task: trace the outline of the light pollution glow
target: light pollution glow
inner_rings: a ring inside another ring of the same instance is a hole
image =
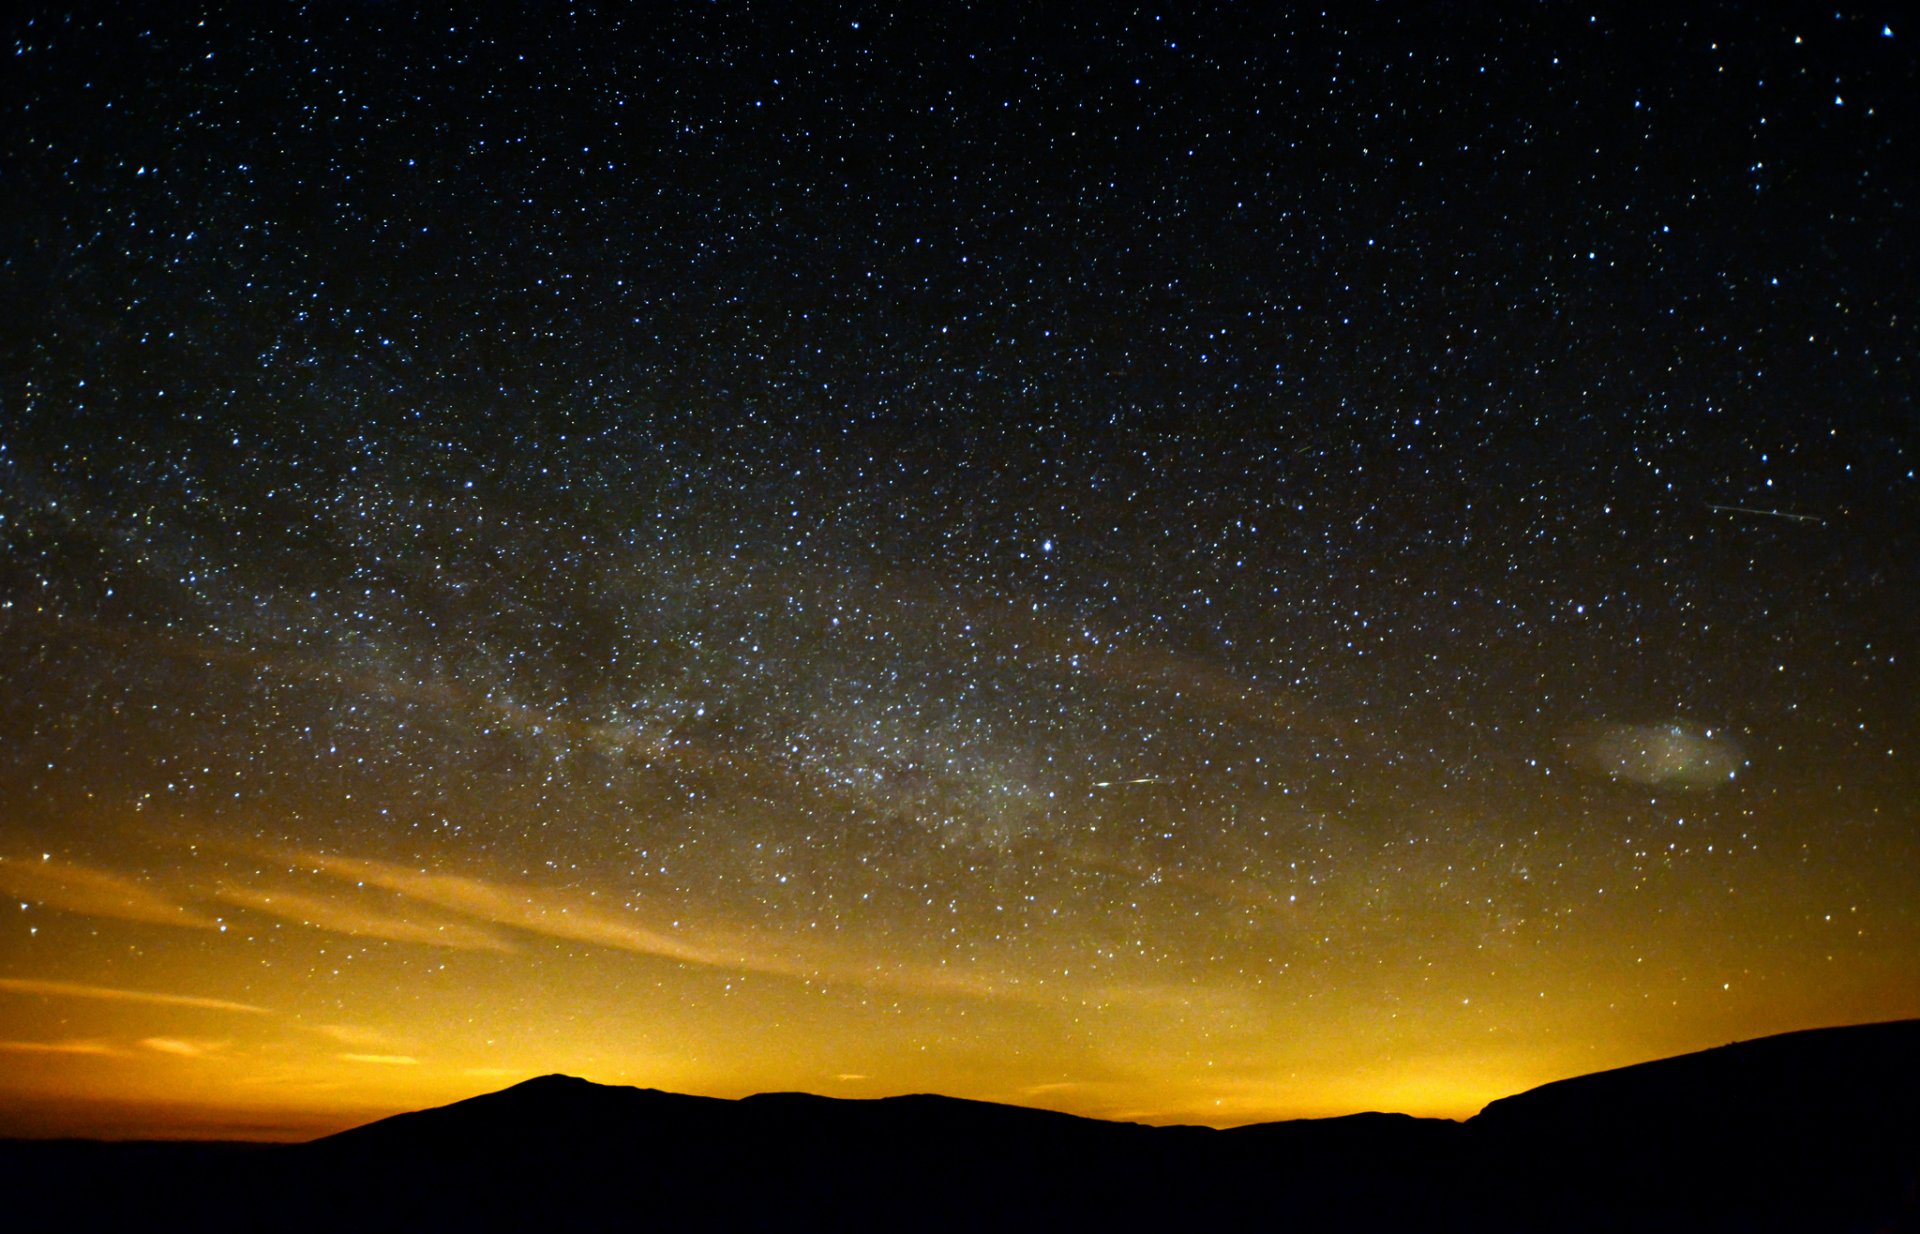
[[[1511,830],[1479,849],[1479,867],[1447,870],[1402,837],[1379,844],[1398,869],[1261,872],[1251,851],[1233,863],[1165,860],[1150,836],[1182,825],[1199,796],[1158,775],[1087,784],[1068,809],[1035,787],[980,828],[939,827],[921,861],[953,860],[1004,896],[1010,871],[1040,904],[1097,882],[1102,928],[1065,930],[1044,948],[993,927],[1003,905],[978,900],[952,925],[923,885],[882,913],[811,919],[777,897],[780,875],[763,875],[747,898],[652,892],[644,870],[596,874],[450,855],[428,863],[351,850],[269,793],[247,807],[248,831],[309,835],[306,847],[235,838],[235,813],[219,805],[202,815],[138,794],[115,811],[94,803],[111,774],[72,783],[56,826],[65,852],[15,850],[0,857],[0,890],[18,905],[7,976],[0,985],[10,1131],[43,1134],[304,1136],[559,1069],[605,1081],[721,1095],[796,1088],[850,1096],[932,1090],[1119,1118],[1223,1124],[1381,1108],[1454,1116],[1541,1081],[1767,1030],[1903,1010],[1900,965],[1856,965],[1851,1008],[1819,992],[1830,957],[1767,947],[1760,923],[1810,891],[1800,879],[1769,881],[1747,853],[1726,854],[1760,915],[1716,920],[1746,929],[1673,947],[1609,904],[1603,878],[1570,907],[1530,890],[1525,852],[1542,838]],[[279,674],[327,708],[397,707],[440,744],[568,740],[556,764],[579,793],[590,776],[651,774],[632,744],[531,711],[476,707],[459,692],[301,672]],[[1227,687],[1172,661],[1108,666],[1087,690],[1149,692],[1171,708],[1217,709]],[[806,814],[849,793],[871,814],[899,806],[865,780],[825,775],[820,761],[786,769]],[[1296,703],[1277,713],[1239,690],[1239,721],[1255,730],[1335,727]],[[718,737],[693,774],[708,793],[752,778]],[[925,920],[993,939],[996,947],[929,948]],[[1634,861],[1611,894],[1630,905],[1663,875]],[[1288,811],[1294,841],[1332,831],[1320,812]],[[909,808],[971,804],[967,788],[934,786]],[[197,689],[217,698],[221,657],[198,657]],[[857,903],[885,902],[888,878],[849,884]],[[1151,946],[1114,929],[1138,912],[1159,935]],[[1839,947],[1867,937],[1860,920],[1833,925]],[[339,800],[385,799],[375,777]],[[1035,642],[1030,611],[1002,638]],[[263,665],[244,662],[233,675],[256,681]],[[1707,811],[1710,793],[1676,799]]]

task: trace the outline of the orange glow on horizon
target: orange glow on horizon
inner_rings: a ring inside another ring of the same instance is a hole
[[[544,1073],[727,1097],[795,1089],[856,1098],[926,1090],[1109,1118],[1222,1126],[1377,1109],[1463,1119],[1488,1101],[1556,1078],[1825,1021],[1816,1007],[1783,1002],[1770,1020],[1726,989],[1702,992],[1722,1013],[1695,1018],[1627,1007],[1605,992],[1606,955],[1532,968],[1516,962],[1506,983],[1481,983],[1444,1015],[1401,1005],[1387,981],[1372,991],[1319,991],[1303,1005],[1281,988],[1187,985],[955,969],[899,952],[861,963],[844,933],[829,946],[686,917],[659,920],[520,878],[418,874],[379,859],[264,854],[182,842],[168,873],[144,875],[47,856],[0,861],[0,887],[78,887],[67,909],[37,910],[48,931],[79,929],[108,949],[142,957],[153,984],[105,986],[66,975],[0,978],[0,1134],[303,1139],[395,1112],[465,1098]],[[1893,984],[1857,1002],[1857,1019],[1903,1007]],[[1599,1050],[1585,1027],[1614,1015],[1620,1044]],[[169,961],[183,938],[217,940],[218,948]],[[269,944],[282,959],[264,967],[254,957]],[[249,862],[258,886],[242,886],[235,872]]]

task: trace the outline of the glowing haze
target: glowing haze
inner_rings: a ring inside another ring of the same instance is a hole
[[[1070,25],[690,10],[519,25],[351,6],[221,20],[12,18],[3,146],[13,192],[0,275],[0,398],[0,1133],[300,1137],[552,1072],[700,1093],[936,1091],[1113,1117],[1222,1124],[1380,1108],[1449,1116],[1553,1078],[1781,1030],[1920,1014],[1913,355],[1910,99],[1916,68],[1901,33],[1843,15],[1638,27],[1550,9],[1517,24],[1370,11],[1351,20],[1139,15]]]

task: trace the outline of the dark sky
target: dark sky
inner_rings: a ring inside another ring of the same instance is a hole
[[[1054,13],[727,4],[473,13],[345,4],[215,11],[88,6],[9,19],[0,99],[0,892],[0,1127],[295,1133],[557,1070],[687,1091],[949,1092],[1119,1116],[1226,1123],[1373,1107],[1454,1114],[1552,1077],[1792,1027],[1920,1014],[1916,409],[1916,33],[1881,11],[1438,6]]]

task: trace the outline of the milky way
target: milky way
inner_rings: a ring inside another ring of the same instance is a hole
[[[1242,10],[1065,18],[719,6],[511,19],[345,4],[322,12],[11,18],[0,154],[9,201],[0,247],[0,867],[0,1129],[296,1135],[554,1070],[688,1091],[948,1092],[1115,1116],[1222,1123],[1379,1107],[1460,1115],[1527,1083],[1769,1031],[1920,1013],[1915,677],[1915,62],[1907,32],[1851,11],[1643,18],[1549,8],[1517,20],[1399,9],[1285,18]]]

